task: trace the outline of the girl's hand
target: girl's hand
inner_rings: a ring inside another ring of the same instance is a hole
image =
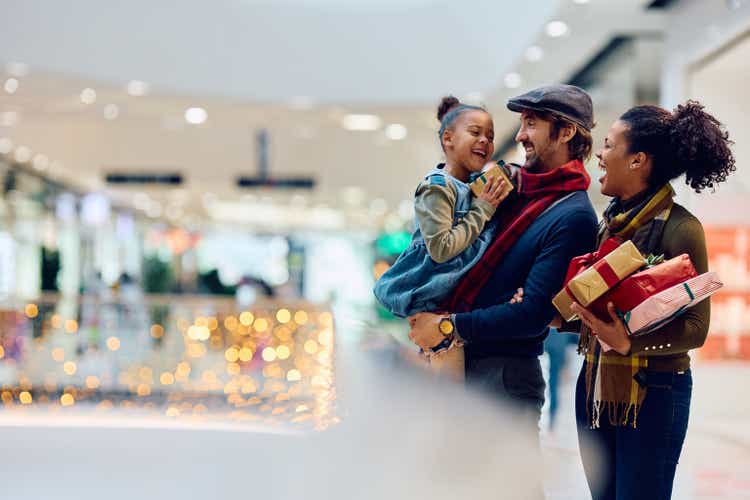
[[[575,303],[571,306],[571,310],[577,314],[585,325],[604,342],[610,346],[618,353],[624,355],[628,355],[631,348],[631,342],[626,327],[617,315],[613,302],[609,302],[607,306],[612,322],[606,322],[599,319],[588,310]]]
[[[479,198],[484,200],[496,207],[508,196],[509,192],[506,192],[506,183],[503,179],[496,177],[488,179],[483,191],[479,196]]]

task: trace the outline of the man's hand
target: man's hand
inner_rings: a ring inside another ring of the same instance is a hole
[[[411,326],[411,330],[408,337],[417,345],[421,348],[426,351],[440,344],[445,338],[439,328],[439,321],[447,315],[444,315],[422,312],[408,318]]]
[[[617,315],[613,302],[609,302],[607,306],[612,322],[606,322],[599,319],[592,313],[575,302],[571,307],[571,310],[578,315],[583,323],[604,342],[610,346],[618,353],[624,355],[628,355],[631,348],[631,342],[626,327]]]
[[[512,304],[519,303],[523,302],[523,298],[524,292],[523,288],[518,288],[516,292],[509,302]]]
[[[479,199],[486,201],[496,208],[508,195],[510,193],[505,191],[506,187],[506,182],[499,178],[490,178],[485,185],[483,192],[479,195]]]

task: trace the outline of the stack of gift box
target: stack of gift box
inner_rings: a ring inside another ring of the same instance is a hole
[[[606,305],[612,302],[618,315],[625,325],[630,335],[644,335],[655,331],[677,317],[690,307],[707,298],[723,286],[715,271],[698,275],[688,255],[683,254],[665,261],[661,256],[650,255],[645,258],[630,240],[621,242],[614,237],[603,243],[597,251],[573,259],[566,275],[564,288],[554,297],[553,303],[565,321],[572,321],[578,318],[571,308],[574,302],[586,308],[600,319],[606,321],[612,321]]]

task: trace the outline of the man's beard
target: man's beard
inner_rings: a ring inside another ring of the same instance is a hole
[[[548,153],[551,148],[548,143],[541,152],[535,145],[534,148],[534,152],[531,157],[527,157],[523,167],[526,170],[531,173],[543,173],[546,169],[545,162],[541,153]]]
[[[538,173],[544,171],[543,163],[539,155],[535,154],[530,158],[528,158],[523,166],[524,169],[531,173]]]

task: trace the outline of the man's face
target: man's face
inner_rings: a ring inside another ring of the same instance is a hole
[[[557,140],[551,138],[552,124],[550,121],[540,118],[536,113],[529,111],[523,111],[520,118],[521,124],[515,137],[515,141],[522,144],[525,150],[526,156],[524,167],[531,172],[541,172],[545,170],[545,166],[561,145]]]

